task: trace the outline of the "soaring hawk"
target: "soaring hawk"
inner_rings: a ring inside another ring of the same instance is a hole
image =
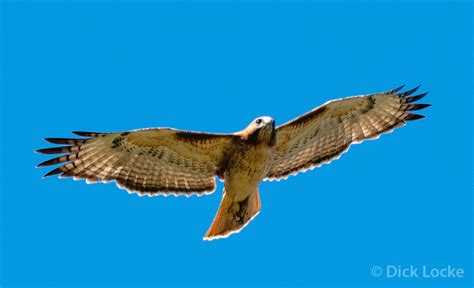
[[[260,117],[251,122],[244,130],[231,134],[219,134],[184,131],[168,128],[154,128],[112,133],[72,132],[85,138],[76,139],[62,138],[44,138],[48,142],[64,146],[36,150],[44,154],[65,154],[42,163],[37,166],[62,165],[48,173],[44,177],[58,174],[62,177],[73,177],[77,179],[86,179],[87,183],[115,181],[119,187],[140,195],[201,195],[213,192],[216,187],[215,175],[224,181],[223,197],[216,215],[203,239],[209,240],[226,237],[241,230],[259,213],[261,205],[258,190],[259,183],[263,180],[278,180],[326,164],[337,158],[349,148],[351,144],[374,138],[403,125],[408,121],[425,117],[411,112],[425,108],[430,104],[414,104],[428,93],[411,96],[419,87],[400,93],[403,86],[387,92],[351,97],[330,101],[315,109],[275,128],[275,121],[269,117]]]

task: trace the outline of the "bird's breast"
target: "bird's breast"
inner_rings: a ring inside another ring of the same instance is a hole
[[[249,146],[245,145],[236,150],[230,157],[225,172],[225,187],[226,193],[234,194],[236,198],[240,198],[244,199],[257,189],[259,182],[265,177],[274,154],[274,148],[267,145],[258,146]]]

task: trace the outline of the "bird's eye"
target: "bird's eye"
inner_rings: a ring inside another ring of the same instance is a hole
[[[256,124],[261,124],[262,123],[262,119],[257,119],[256,122]]]

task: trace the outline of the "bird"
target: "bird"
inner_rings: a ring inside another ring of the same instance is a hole
[[[111,133],[83,132],[73,131],[81,138],[44,138],[44,140],[61,146],[36,150],[40,154],[63,154],[36,165],[40,167],[61,164],[43,176],[57,175],[61,178],[85,179],[87,183],[115,181],[118,187],[141,196],[170,195],[198,196],[212,193],[216,188],[216,177],[225,183],[219,208],[203,239],[212,240],[227,237],[242,230],[258,215],[261,209],[259,186],[260,182],[286,179],[290,176],[313,169],[340,157],[353,144],[378,137],[404,125],[408,122],[426,117],[412,112],[432,105],[414,103],[426,96],[428,92],[414,95],[420,86],[401,93],[404,85],[390,91],[343,98],[330,101],[296,118],[276,127],[275,120],[268,116],[258,117],[243,130],[235,133],[223,134],[179,130],[170,128],[150,128]]]

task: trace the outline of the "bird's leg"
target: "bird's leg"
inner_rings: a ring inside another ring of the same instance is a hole
[[[229,215],[232,215],[232,220],[233,220],[240,224],[243,224],[246,217],[249,214],[248,209],[248,203],[250,198],[250,194],[248,197],[243,200],[239,202],[234,202],[230,207],[229,211]]]

